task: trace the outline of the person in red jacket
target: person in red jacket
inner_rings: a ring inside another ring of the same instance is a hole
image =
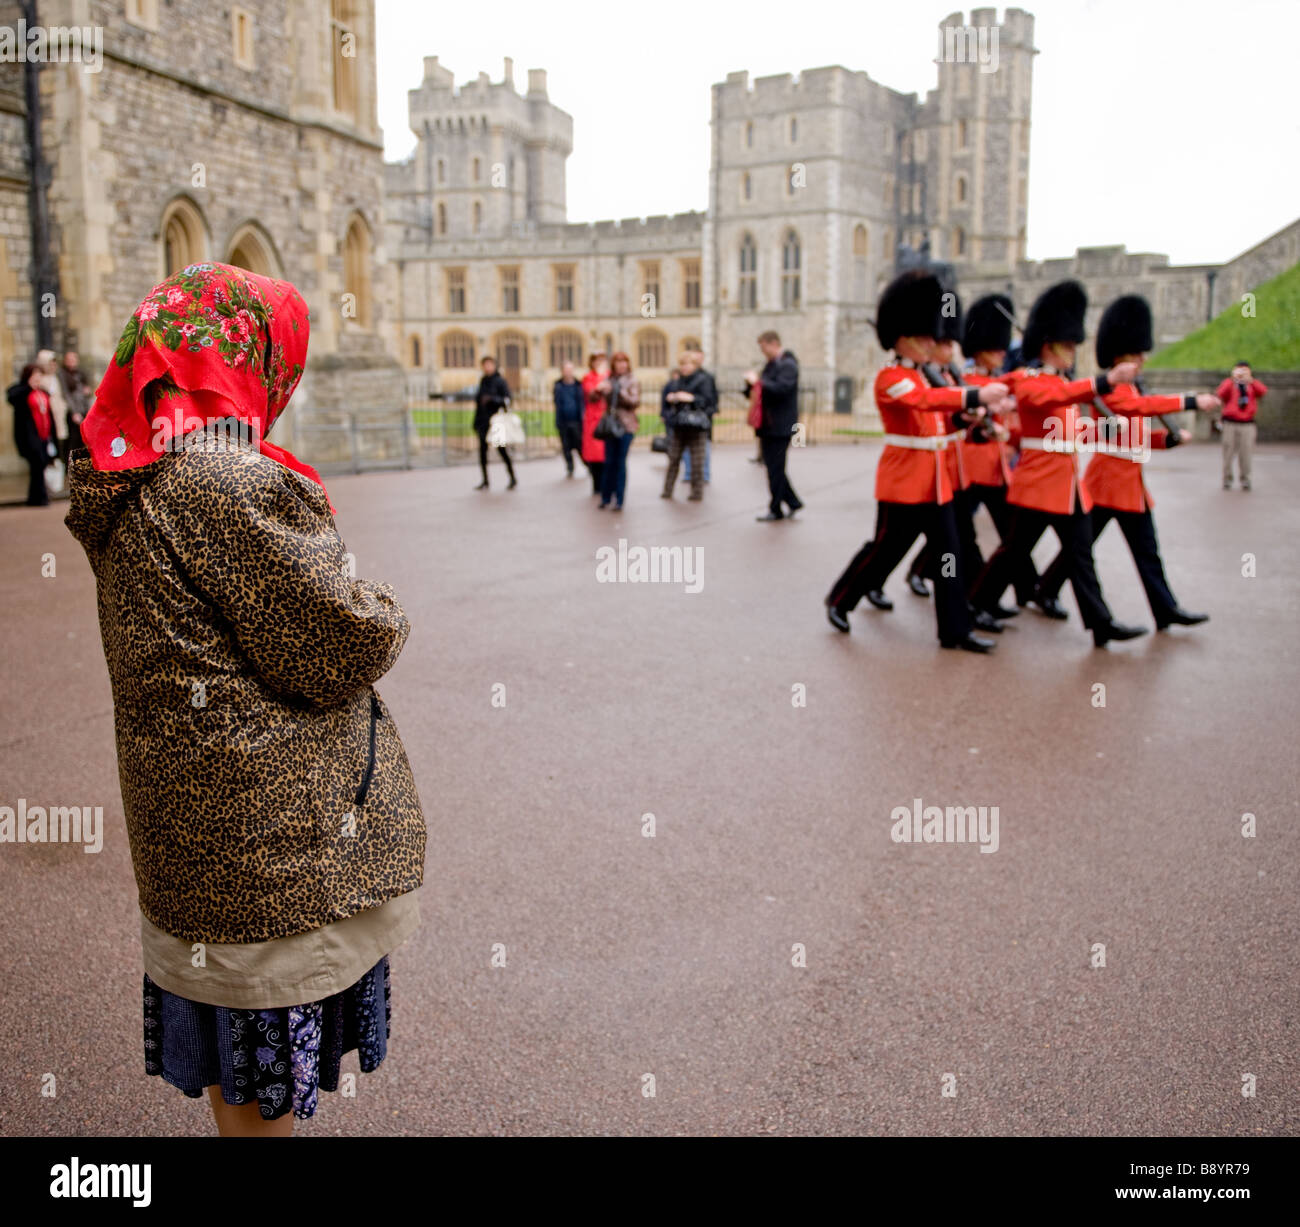
[[[988,563],[970,598],[977,607],[991,611],[999,605],[1003,593],[1047,528],[1051,526],[1069,560],[1068,573],[1082,617],[1097,646],[1142,635],[1146,630],[1116,622],[1105,602],[1095,572],[1090,524],[1091,496],[1080,486],[1078,464],[1079,406],[1136,378],[1137,366],[1125,362],[1092,379],[1071,380],[1066,377],[1074,364],[1076,347],[1083,339],[1087,297],[1078,281],[1065,281],[1047,288],[1034,303],[1024,330],[1022,352],[1026,361],[1038,364],[1005,377],[1011,385],[1021,426],[1021,458],[1010,479],[1007,501],[1016,511],[1008,535]]]
[[[964,386],[965,382],[957,348],[963,334],[964,316],[959,298],[955,292],[946,291],[932,362],[923,369],[930,379],[936,371],[943,386]],[[974,507],[969,503],[969,477],[964,466],[960,439],[943,452],[954,494],[954,516],[957,527],[960,552],[968,582],[979,572],[972,569],[972,560],[978,560],[978,566],[982,568],[972,516]],[[917,596],[928,598],[930,594],[926,581],[941,563],[928,545],[916,553],[909,568],[907,579],[910,590]],[[981,613],[975,620],[980,629],[998,631],[1002,629],[993,618]]]
[[[1235,457],[1243,491],[1250,491],[1252,462],[1257,430],[1255,420],[1259,399],[1269,391],[1262,382],[1254,378],[1249,363],[1240,360],[1234,367],[1230,376],[1222,382],[1217,390],[1217,395],[1223,406],[1221,418],[1223,449],[1223,489],[1231,489],[1233,480],[1233,462]]]
[[[828,619],[842,633],[851,630],[847,616],[864,594],[877,608],[891,608],[879,588],[922,533],[939,556],[951,555],[957,566],[940,568],[935,575],[935,600],[938,634],[942,646],[982,653],[991,651],[995,641],[974,634],[960,561],[960,549],[953,509],[953,484],[944,454],[974,417],[983,417],[983,407],[1000,405],[1008,393],[1005,384],[994,382],[980,388],[930,386],[920,368],[932,361],[940,321],[943,289],[936,276],[912,269],[896,278],[885,290],[876,309],[876,329],[882,346],[896,357],[877,374],[873,390],[887,435],[876,473],[877,522],[875,536],[859,550],[825,599]]]
[[[1194,410],[1212,411],[1220,406],[1219,397],[1207,394],[1146,396],[1138,382],[1119,386],[1093,404],[1093,417],[1116,424],[1112,431],[1102,427],[1082,484],[1094,502],[1090,517],[1094,542],[1113,518],[1119,522],[1142,581],[1158,630],[1164,631],[1171,625],[1193,625],[1208,621],[1208,614],[1188,612],[1180,607],[1169,586],[1161,559],[1151,509],[1154,502],[1143,482],[1143,468],[1152,448],[1173,448],[1190,437],[1189,432],[1151,427],[1151,415]],[[1102,369],[1129,361],[1140,369],[1154,344],[1151,311],[1146,299],[1132,294],[1112,301],[1100,319],[1096,341],[1097,362]],[[1055,601],[1068,573],[1068,558],[1063,549],[1042,576],[1036,597],[1042,605]]]
[[[585,407],[582,425],[582,437],[581,456],[592,477],[593,483],[593,495],[600,495],[605,457],[605,446],[602,440],[595,438],[594,431],[606,409],[606,397],[598,389],[608,377],[609,368],[603,349],[591,352],[588,360],[589,370],[582,380],[582,385]]]
[[[981,503],[986,507],[1002,542],[1009,536],[1012,512],[1006,501],[1020,431],[1012,397],[1008,399],[1003,410],[991,415],[989,423],[973,428],[958,445],[969,484],[967,496],[972,516]],[[965,372],[965,382],[978,387],[999,377],[1010,345],[1014,313],[1012,301],[1004,295],[987,295],[973,304],[967,317],[963,337],[963,351],[972,358],[972,368]],[[1031,557],[1026,557],[1011,579],[1018,606],[1027,605],[1032,598],[1039,578]],[[977,581],[985,563],[977,548],[966,571],[972,583]],[[999,608],[994,615],[1003,618],[1019,613],[1018,609]]]
[[[985,421],[971,427],[952,451],[949,475],[959,475],[964,486],[955,499],[964,573],[972,585],[983,571],[984,559],[979,550],[973,517],[982,502],[988,509],[1001,540],[1008,534],[1010,516],[1005,497],[1010,475],[1010,408],[1014,401],[1008,400],[1004,409],[988,415]],[[945,350],[942,337],[937,357],[950,382],[958,382],[950,350],[959,335],[963,354],[972,358],[973,365],[960,372],[960,381],[969,386],[982,386],[993,381],[1003,365],[1010,342],[1014,310],[1011,300],[1004,295],[989,295],[977,300],[963,320],[957,312],[957,324]],[[1030,602],[1039,577],[1029,557],[1012,579],[1018,606]],[[918,596],[930,595],[921,576],[927,573],[921,550],[908,575],[909,588]],[[1010,618],[1019,614],[1019,608],[998,606],[993,618]],[[987,615],[979,611],[976,622],[987,630],[997,625],[982,621]]]

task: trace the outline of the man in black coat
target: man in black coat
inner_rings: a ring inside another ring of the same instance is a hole
[[[760,335],[758,343],[767,361],[761,373],[749,372],[746,376],[746,392],[750,391],[754,384],[761,384],[761,424],[758,430],[762,455],[769,479],[770,500],[768,513],[757,518],[760,522],[786,519],[783,505],[788,507],[790,517],[803,506],[794,491],[786,474],[787,453],[798,421],[798,363],[792,352],[783,349],[779,335],[770,330]]]
[[[499,410],[508,406],[511,400],[510,388],[506,380],[497,370],[496,359],[486,355],[481,362],[483,373],[476,396],[474,427],[479,439],[479,456],[482,478],[477,490],[483,490],[489,487],[487,468],[488,443],[487,438],[492,417]],[[498,452],[507,469],[509,476],[508,489],[516,488],[517,483],[508,451],[503,447],[498,447]]]

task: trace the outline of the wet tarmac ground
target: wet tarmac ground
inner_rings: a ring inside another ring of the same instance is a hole
[[[328,1093],[300,1134],[1289,1134],[1297,1132],[1298,813],[1300,447],[1261,447],[1253,493],[1220,489],[1218,448],[1197,445],[1153,457],[1149,479],[1170,582],[1185,608],[1209,610],[1212,622],[1095,651],[1067,592],[1069,624],[1023,613],[988,659],[938,648],[931,605],[892,578],[893,614],[861,608],[847,637],[827,626],[820,601],[874,522],[872,479],[879,443],[794,450],[789,471],[806,508],[794,522],[759,524],[766,482],[748,447],[717,448],[705,502],[658,499],[665,459],[634,451],[625,512],[596,511],[585,477],[566,482],[559,459],[519,466],[520,488],[475,492],[472,468],[335,478],[327,482],[359,574],[392,582],[414,626],[404,654],[379,687],[399,724],[420,788],[430,830],[421,930],[393,955],[394,1024],[388,1060],[348,1098]],[[1,804],[103,805],[105,848],[0,844],[0,1133],[64,1135],[211,1133],[209,1109],[143,1072],[138,911],[118,792],[111,703],[88,564],[61,523],[63,508],[0,508],[5,705],[0,716]],[[934,805],[997,809],[997,845],[895,842],[895,812]],[[1151,616],[1117,525],[1097,545],[1099,575],[1117,618],[1151,626]],[[638,583],[640,547],[684,547],[666,581]],[[979,513],[986,553],[994,530]]]

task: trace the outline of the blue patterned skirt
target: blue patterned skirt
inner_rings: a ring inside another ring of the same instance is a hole
[[[168,992],[144,975],[144,1043],[146,1074],[159,1076],[191,1098],[199,1098],[208,1086],[219,1085],[225,1102],[234,1106],[257,1102],[263,1119],[276,1119],[291,1110],[298,1119],[310,1118],[316,1110],[318,1090],[336,1091],[343,1054],[357,1049],[362,1072],[375,1070],[385,1058],[391,1018],[389,963],[387,955],[357,982],[341,993],[303,1005],[265,1009],[233,1009],[195,1002]]]

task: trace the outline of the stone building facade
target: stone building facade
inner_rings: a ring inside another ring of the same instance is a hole
[[[484,75],[459,87],[435,57],[426,59],[424,81],[410,93],[410,121],[419,143],[408,161],[386,168],[390,254],[399,267],[398,344],[406,365],[444,391],[469,381],[484,353],[494,353],[513,382],[540,386],[555,376],[558,361],[600,345],[626,350],[647,379],[661,378],[684,343],[699,341],[711,365],[730,383],[757,360],[756,335],[773,327],[802,359],[804,378],[828,398],[836,374],[863,371],[879,356],[867,322],[880,284],[893,270],[897,242],[930,236],[935,255],[1007,266],[1024,253],[1033,18],[1010,8],[999,25],[994,9],[978,9],[967,26],[959,12],[940,23],[939,85],[922,100],[838,66],[757,79],[736,72],[711,90],[712,145],[707,212],[581,225],[565,225],[564,160],[572,146],[572,120],[548,99],[546,73],[530,70],[526,95],[516,92],[510,61],[498,83]],[[979,46],[944,34],[981,28],[997,40],[996,72],[977,58]]]
[[[129,313],[153,284],[185,264],[205,259],[234,263],[294,281],[308,302],[313,326],[307,373],[294,403],[325,407],[402,401],[405,380],[384,342],[396,286],[384,256],[383,161],[377,114],[373,0],[264,0],[244,6],[212,5],[203,0],[40,0],[41,25],[100,29],[103,51],[98,72],[72,61],[39,64],[40,127],[51,250],[56,261],[57,294],[48,327],[54,349],[77,348],[94,379],[102,374]],[[0,309],[6,322],[0,355],[5,376],[37,349],[40,320],[32,296],[31,162],[23,84],[29,64],[0,62]],[[19,5],[0,0],[0,25],[17,26]],[[12,433],[6,420],[1,443],[13,465]]]

